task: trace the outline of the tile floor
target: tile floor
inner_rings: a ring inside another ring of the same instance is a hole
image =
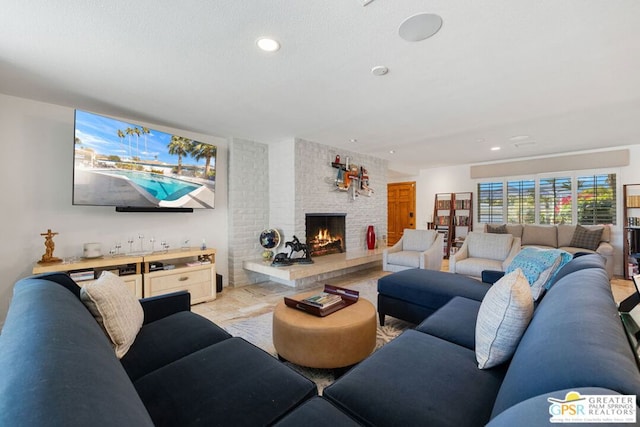
[[[269,281],[258,284],[235,288],[231,287],[225,287],[223,292],[219,293],[216,300],[210,302],[194,305],[192,311],[202,315],[223,327],[234,322],[272,312],[274,307],[283,297],[302,292],[292,287]],[[304,288],[306,290],[321,289],[325,283],[343,287],[369,279],[381,277],[387,274],[380,267],[360,271],[317,283],[317,287]],[[632,281],[619,277],[614,277],[611,282],[612,290],[615,300],[619,302],[635,291]],[[448,260],[443,260],[442,271],[448,271]]]

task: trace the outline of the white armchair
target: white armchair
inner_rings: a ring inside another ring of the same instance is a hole
[[[462,246],[449,260],[449,271],[453,273],[457,273],[479,278],[482,276],[482,271],[487,270],[493,270],[504,271],[521,248],[521,239],[510,234],[500,234],[476,232],[469,232]]]
[[[443,235],[433,230],[423,230],[405,229],[402,238],[393,246],[383,251],[383,270],[394,272],[414,268],[437,270],[441,269],[443,254]]]

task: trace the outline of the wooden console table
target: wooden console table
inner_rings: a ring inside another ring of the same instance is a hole
[[[181,290],[187,290],[191,295],[192,304],[216,299],[215,249],[188,248],[165,251],[160,251],[142,255],[119,255],[75,260],[69,263],[62,262],[49,264],[35,264],[32,270],[33,274],[56,272],[65,272],[72,276],[80,274],[90,278],[77,281],[80,286],[91,282],[98,278],[103,271],[109,271],[120,276],[128,286],[134,295],[139,298],[164,294]],[[200,263],[199,259],[207,259]],[[158,267],[161,262],[163,267]]]

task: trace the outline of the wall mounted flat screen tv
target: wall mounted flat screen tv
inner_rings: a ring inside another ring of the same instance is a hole
[[[215,200],[215,172],[217,148],[213,145],[196,141],[185,137],[164,132],[84,111],[75,110],[75,130],[73,180],[73,205],[115,206],[116,210],[135,211],[213,209]]]

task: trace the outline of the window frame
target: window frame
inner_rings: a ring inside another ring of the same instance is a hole
[[[535,184],[535,217],[534,224],[540,224],[540,181],[547,179],[570,179],[571,187],[571,225],[579,224],[578,219],[578,178],[607,175],[614,175],[616,180],[613,195],[615,199],[612,207],[615,208],[610,225],[615,226],[619,224],[619,217],[621,213],[621,192],[620,188],[621,174],[619,169],[601,169],[596,170],[587,170],[546,173],[522,176],[508,176],[474,180],[475,184],[477,213],[476,219],[478,224],[487,223],[481,219],[480,200],[480,186],[495,183],[502,183],[502,215],[497,214],[493,216],[502,218],[501,223],[506,223],[505,219],[508,218],[508,212],[507,183],[512,182],[534,180]],[[582,225],[593,225],[591,223]]]

